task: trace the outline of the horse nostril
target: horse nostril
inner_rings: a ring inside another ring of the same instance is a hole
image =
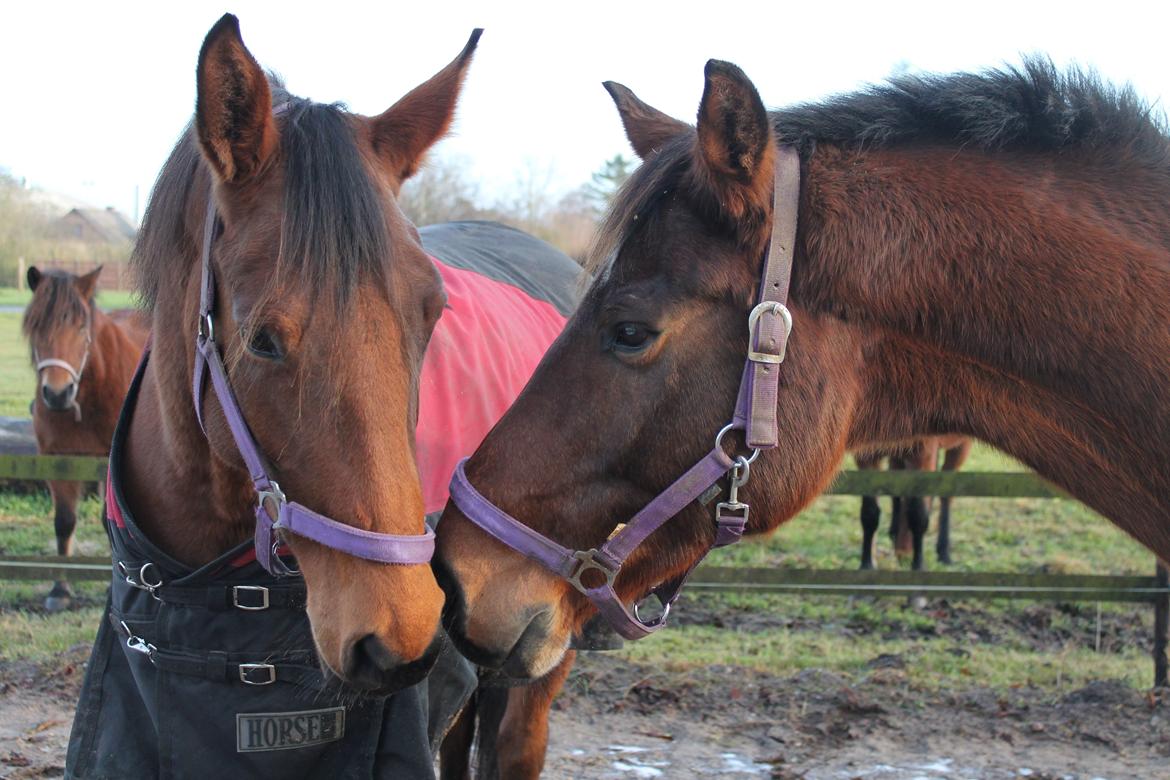
[[[385,685],[387,676],[404,663],[393,653],[374,634],[368,634],[351,645],[343,670],[347,682],[355,687],[370,690],[377,690]]]
[[[75,385],[72,383],[65,385],[61,390],[56,390],[46,384],[42,386],[42,397],[46,405],[52,409],[63,409],[67,407],[74,394]]]

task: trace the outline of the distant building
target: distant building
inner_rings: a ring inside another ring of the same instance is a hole
[[[51,237],[93,243],[119,244],[135,241],[136,229],[126,217],[111,206],[105,209],[85,208],[74,208],[51,224],[49,230]]]

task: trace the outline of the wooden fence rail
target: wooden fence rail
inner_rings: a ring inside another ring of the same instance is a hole
[[[1156,686],[1167,686],[1170,667],[1167,651],[1170,640],[1170,574],[1159,564],[1153,577],[932,571],[928,572],[788,569],[700,566],[691,577],[688,586],[700,590],[857,596],[899,596],[918,595],[961,599],[1019,599],[1070,602],[1120,602],[1153,604],[1155,616],[1153,646]],[[841,471],[826,495],[921,495],[1002,498],[1068,498],[1064,493],[1032,474],[979,472]],[[107,580],[110,575],[110,559],[102,557],[0,556],[0,580]],[[0,455],[0,479],[42,479],[100,481],[105,477],[106,459],[92,457]]]

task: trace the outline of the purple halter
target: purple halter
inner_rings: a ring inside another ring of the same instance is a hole
[[[532,530],[491,503],[470,484],[465,472],[466,458],[458,465],[450,486],[450,497],[466,517],[496,539],[550,569],[587,597],[620,635],[633,641],[661,629],[693,566],[677,578],[661,583],[650,591],[663,605],[662,615],[643,621],[635,604],[632,612],[618,597],[613,586],[626,560],[652,533],[710,489],[723,477],[730,475],[729,499],[717,505],[715,515],[716,537],[711,549],[734,543],[742,537],[748,522],[749,506],[738,499],[738,490],[749,480],[750,468],[762,449],[770,449],[778,444],[777,420],[779,365],[784,359],[793,320],[786,306],[794,250],[799,193],[800,165],[798,154],[790,147],[781,147],[775,173],[774,218],[757,304],[748,315],[748,353],[732,421],[717,433],[713,449],[598,547],[585,551],[573,551]],[[742,430],[752,455],[731,457],[722,448],[722,438],[732,430]],[[586,585],[581,577],[592,570],[601,584]]]
[[[214,336],[215,281],[210,258],[217,215],[213,192],[209,199],[203,240],[201,298],[196,342],[193,393],[196,416],[204,431],[201,402],[208,373],[238,450],[246,465],[258,498],[256,509],[255,552],[257,560],[266,571],[275,576],[294,575],[277,553],[276,531],[296,534],[352,556],[389,564],[427,564],[434,551],[434,532],[428,527],[422,535],[393,535],[362,530],[333,520],[287,499],[277,482],[271,478],[234,394]],[[287,106],[280,106],[274,112],[279,115]]]

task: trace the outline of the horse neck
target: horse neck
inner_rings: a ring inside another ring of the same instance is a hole
[[[192,263],[185,290],[166,291],[156,303],[152,320],[151,352],[130,425],[124,469],[126,496],[135,519],[154,543],[183,563],[194,566],[208,562],[251,534],[251,508],[254,497],[246,473],[214,456],[195,416],[192,381],[196,313],[198,309],[199,259],[187,258]]]
[[[1157,308],[1170,289],[1170,227],[1164,214],[1134,194],[1155,191],[1163,204],[1170,196],[1170,182],[1150,173],[1140,187],[1129,176],[1124,187],[1088,166],[1024,156],[948,150],[891,150],[852,155],[828,148],[810,159],[801,213],[806,257],[798,259],[793,300],[810,311],[849,322],[864,358],[857,368],[858,394],[846,441],[849,447],[940,433],[972,434],[1013,455],[1123,527],[1165,559],[1170,558],[1170,529],[1159,530],[1170,504],[1170,461],[1161,443],[1170,432],[1170,423],[1155,392],[1170,372],[1170,335]]]

